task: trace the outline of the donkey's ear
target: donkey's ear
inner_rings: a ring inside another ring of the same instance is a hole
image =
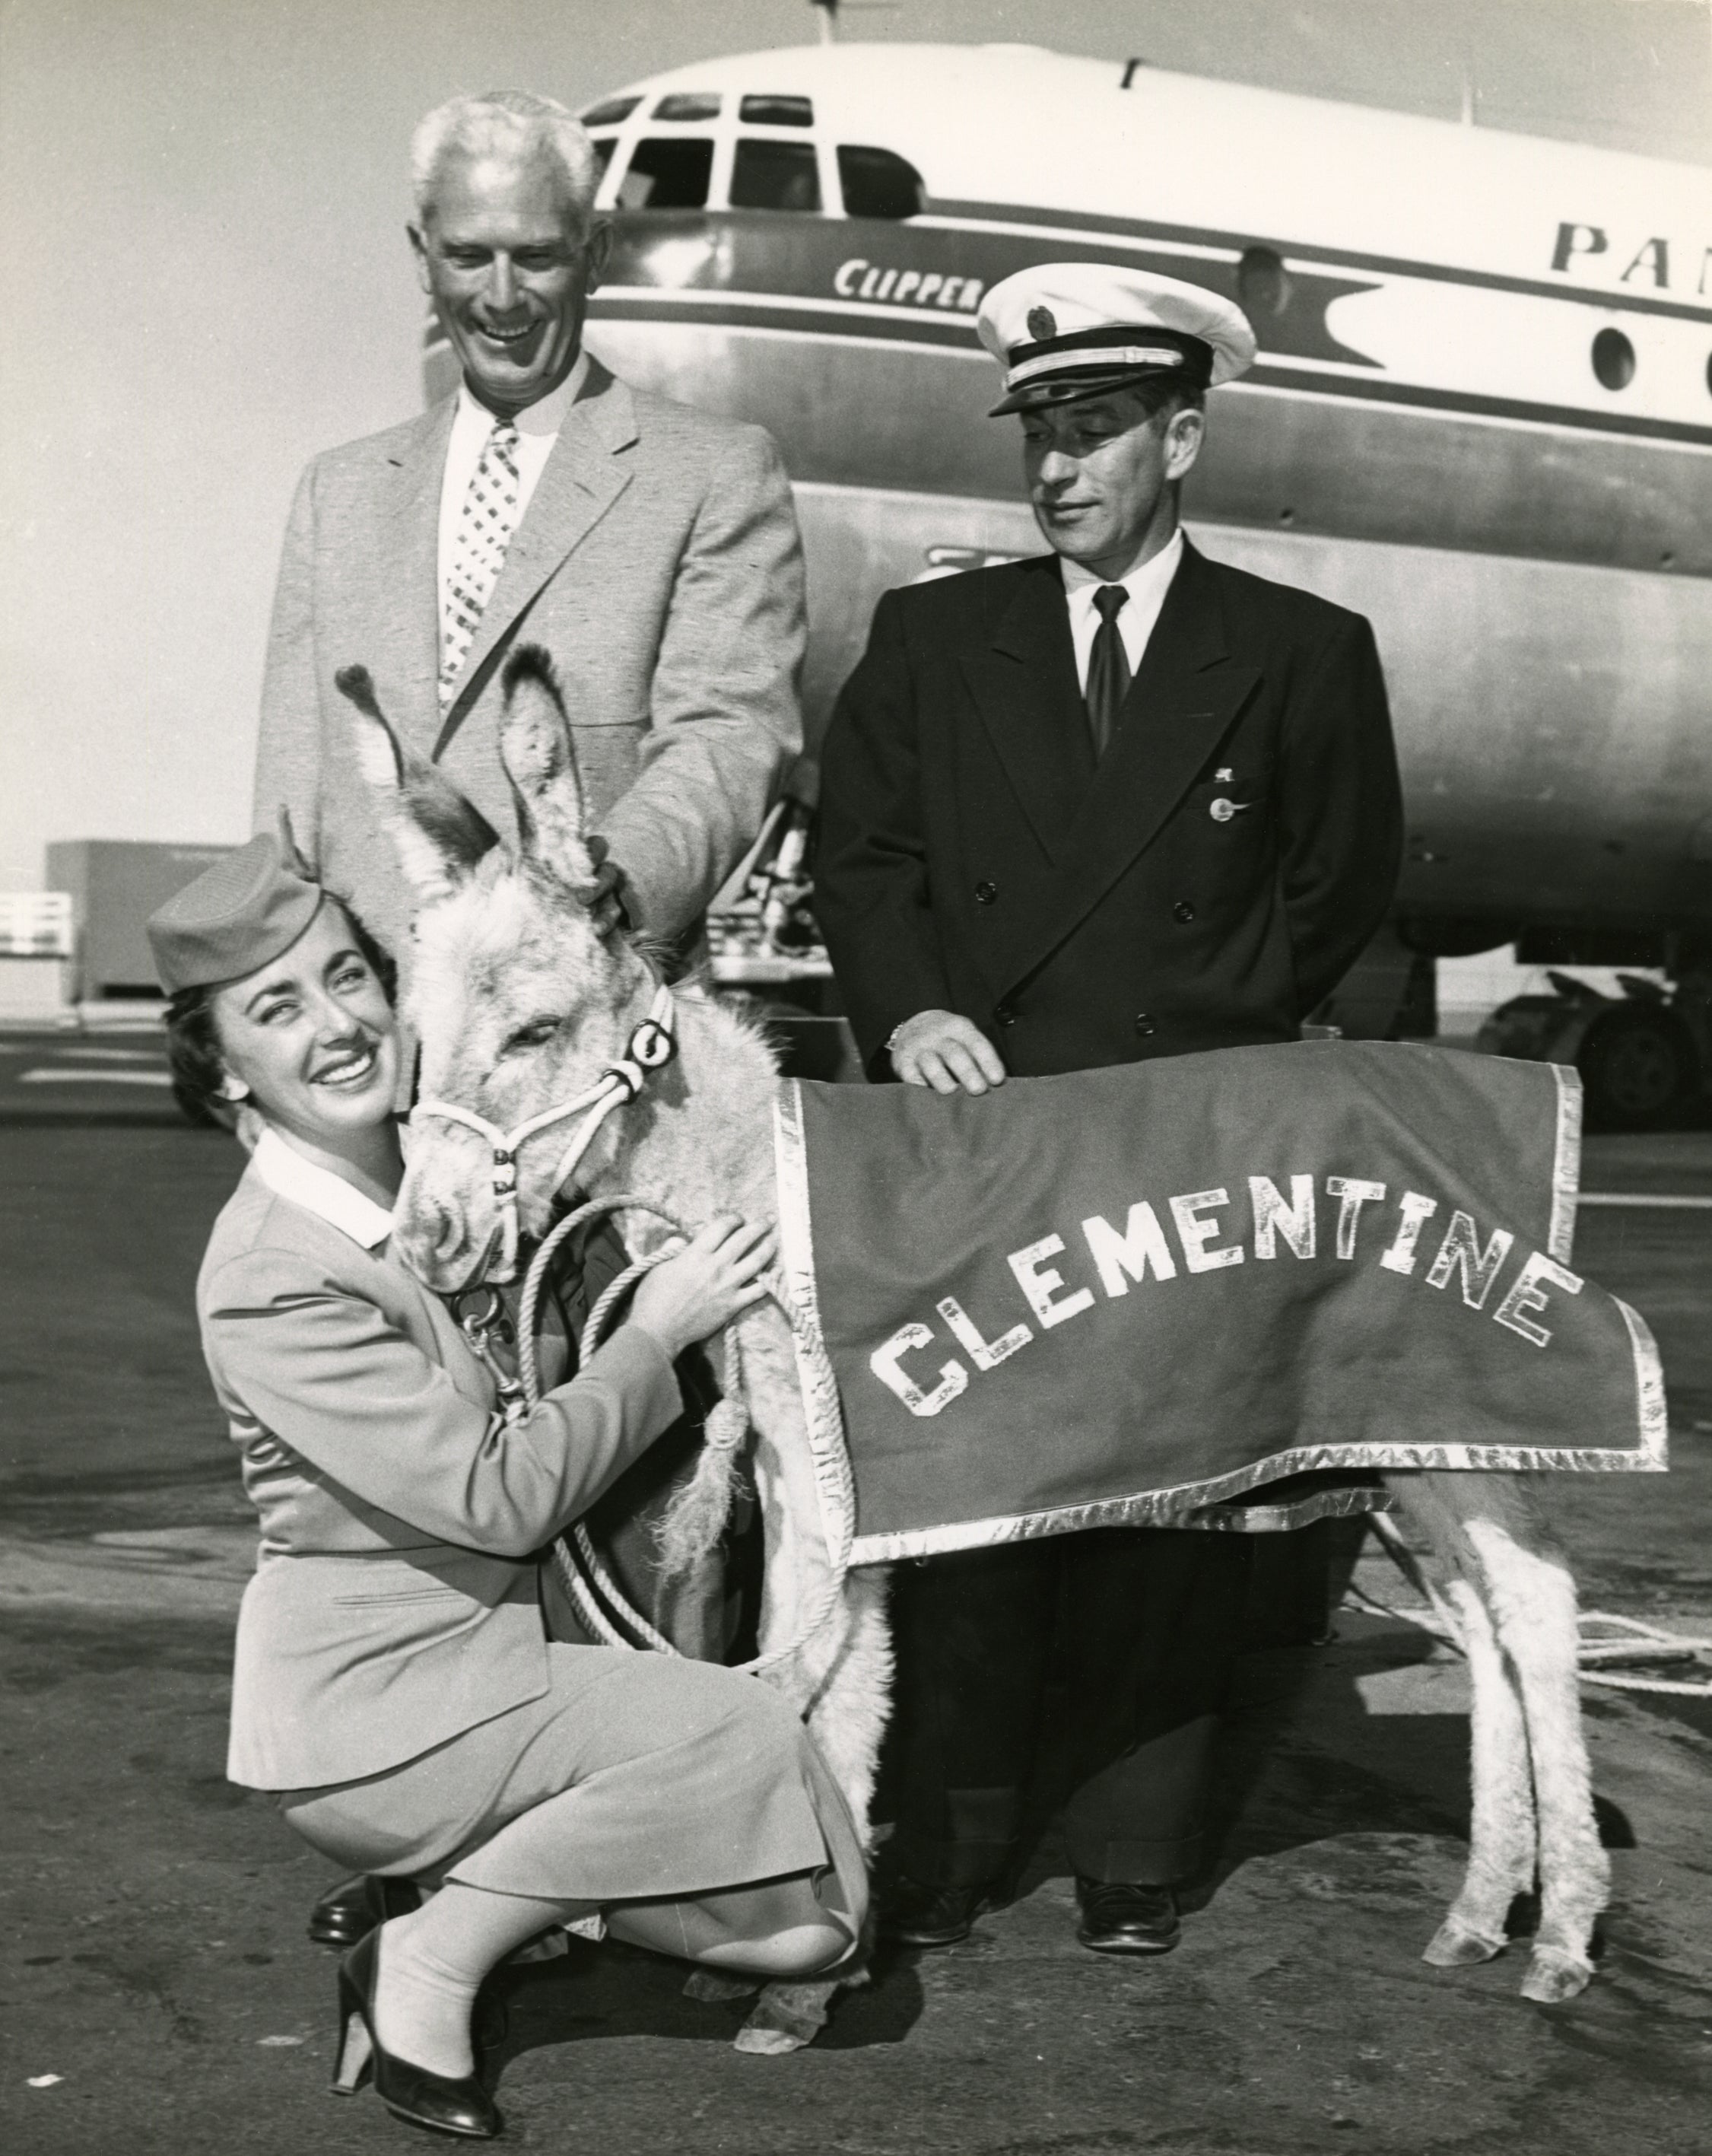
[[[305,879],[315,880],[316,870],[299,844],[289,808],[282,803],[277,811],[277,833],[282,859],[287,867]]]
[[[515,798],[524,859],[574,891],[592,885],[596,869],[583,838],[583,802],[569,727],[555,674],[546,650],[533,644],[520,646],[508,661],[503,676],[505,705],[500,731],[500,755]]]
[[[463,882],[499,841],[497,833],[438,767],[405,747],[382,714],[367,669],[355,665],[341,670],[335,676],[336,686],[355,708],[354,732],[360,768],[379,802],[407,880],[423,901],[444,896]]]

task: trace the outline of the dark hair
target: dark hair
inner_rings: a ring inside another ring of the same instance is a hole
[[[1170,376],[1149,376],[1125,385],[1140,403],[1151,419],[1162,413],[1173,417],[1178,410],[1190,409],[1205,411],[1205,390],[1189,387]]]
[[[178,991],[169,998],[163,1016],[172,1092],[178,1106],[189,1121],[198,1127],[236,1129],[237,1104],[227,1099],[220,1089],[226,1072],[213,1011],[213,999],[219,984],[194,986]],[[390,1005],[396,998],[397,965],[346,901],[338,901],[348,920],[359,950],[379,982]]]

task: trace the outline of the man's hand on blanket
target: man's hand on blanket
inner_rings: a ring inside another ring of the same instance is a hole
[[[898,1028],[891,1043],[891,1059],[898,1075],[906,1083],[929,1086],[943,1096],[961,1091],[977,1096],[1003,1083],[1007,1073],[998,1051],[977,1026],[957,1014],[931,1009],[917,1014]]]
[[[761,1276],[777,1258],[774,1231],[728,1214],[717,1216],[680,1251],[648,1272],[636,1288],[631,1321],[646,1328],[671,1358],[717,1330],[766,1293]]]

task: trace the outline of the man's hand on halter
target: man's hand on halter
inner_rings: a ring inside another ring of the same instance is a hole
[[[908,1084],[929,1086],[944,1096],[961,1091],[977,1096],[1003,1083],[1007,1074],[997,1050],[977,1026],[958,1014],[933,1009],[916,1014],[896,1029],[889,1045],[896,1075]]]
[[[730,1214],[718,1215],[680,1251],[648,1272],[637,1286],[630,1318],[654,1336],[671,1358],[718,1329],[766,1292],[761,1276],[777,1258],[777,1239],[770,1228],[751,1224]]]

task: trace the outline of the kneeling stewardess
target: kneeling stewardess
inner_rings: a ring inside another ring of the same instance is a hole
[[[262,1127],[252,1158],[213,1230],[197,1291],[204,1351],[262,1527],[260,1556],[238,1622],[228,1775],[274,1796],[296,1832],[336,1863],[438,1890],[364,1937],[341,1964],[338,2091],[351,2092],[368,2076],[397,2116],[442,2132],[491,2138],[502,2123],[471,2051],[472,2003],[488,1971],[535,1934],[567,1925],[700,1963],[774,1977],[828,1974],[848,1959],[865,1912],[864,1858],[849,1815],[806,1730],[777,1692],[720,1666],[554,1640],[543,1621],[537,1555],[680,1414],[674,1358],[757,1299],[772,1240],[730,1216],[715,1222],[639,1285],[630,1317],[577,1374],[509,1425],[499,1412],[495,1382],[445,1307],[392,1254],[390,1209],[403,1171],[395,1106],[401,1058],[389,963],[351,912],[264,834],[206,872],[150,921],[179,1090],[228,1121],[243,1102]]]

